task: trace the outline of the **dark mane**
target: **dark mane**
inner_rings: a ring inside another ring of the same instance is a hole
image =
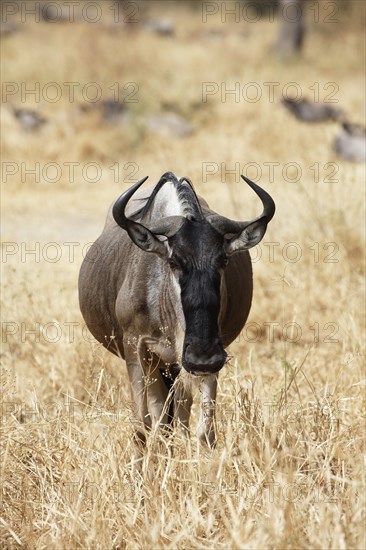
[[[197,219],[202,219],[203,215],[199,202],[191,181],[188,178],[184,177],[179,180],[178,194],[179,200],[183,207],[183,210],[187,218],[192,220]],[[188,185],[184,185],[185,182]]]

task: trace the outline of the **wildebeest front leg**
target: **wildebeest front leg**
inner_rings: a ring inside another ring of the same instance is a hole
[[[138,353],[143,370],[145,374],[145,383],[147,395],[147,405],[153,427],[157,425],[167,425],[169,422],[169,404],[167,401],[169,391],[162,377],[160,370],[160,361],[155,352],[154,341],[148,338],[143,338],[139,341],[138,348]]]
[[[146,431],[151,428],[151,419],[148,413],[147,402],[147,397],[145,383],[145,374],[141,365],[138,354],[133,346],[127,341],[124,345],[126,364],[131,387],[132,397],[137,409],[137,414],[133,416],[132,421],[135,431],[134,437],[135,441],[135,459],[140,460],[143,455],[143,451],[146,441]]]
[[[174,414],[176,421],[177,426],[181,429],[184,435],[188,435],[189,423],[192,404],[192,393],[190,385],[191,384],[181,378],[176,381],[176,386],[174,394]]]
[[[198,436],[201,442],[211,447],[213,446],[216,440],[215,428],[214,424],[215,420],[216,392],[217,392],[217,377],[216,373],[211,375],[207,375],[201,378],[199,385],[200,399],[200,419],[198,429]]]

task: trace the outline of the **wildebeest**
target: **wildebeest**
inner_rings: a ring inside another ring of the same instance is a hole
[[[299,100],[287,97],[282,98],[282,104],[299,120],[310,123],[317,123],[331,120],[333,121],[340,120],[343,116],[343,111],[340,109],[324,103],[319,103],[313,102],[305,98],[299,99]]]
[[[336,137],[333,143],[333,149],[337,154],[347,160],[359,162],[366,162],[366,128],[360,125],[347,122],[342,123],[342,130]]]
[[[107,98],[109,99],[102,100],[92,103],[88,104],[84,103],[79,106],[80,110],[84,113],[95,112],[99,112],[101,115],[104,121],[115,123],[125,123],[129,121],[130,115],[129,111],[127,108],[126,104],[121,101],[117,101],[113,98]]]
[[[214,422],[217,376],[227,359],[225,349],[240,333],[248,316],[252,299],[252,270],[250,256],[247,250],[260,242],[275,211],[275,204],[269,194],[248,179],[242,176],[263,202],[263,213],[251,221],[234,221],[219,215],[210,209],[204,199],[197,196],[189,179],[185,178],[178,179],[173,173],[167,172],[154,187],[137,191],[147,178],[141,180],[121,195],[110,209],[103,232],[89,250],[82,265],[79,278],[80,307],[86,323],[94,337],[113,353],[125,359],[137,412],[135,440],[144,442],[146,434],[152,426],[169,424],[172,418],[186,431],[188,427],[192,401],[191,381],[198,380],[201,397],[201,415],[198,433],[201,440],[211,445],[215,442]]]
[[[20,109],[13,107],[13,113],[19,122],[23,130],[28,131],[33,131],[38,130],[41,126],[47,122],[46,118],[38,112],[31,109]]]

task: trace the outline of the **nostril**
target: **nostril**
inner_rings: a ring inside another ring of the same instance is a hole
[[[190,342],[185,342],[183,356],[183,366],[188,370],[192,372],[199,371],[206,371],[207,373],[216,372],[222,368],[226,361],[227,355],[222,346],[220,340],[216,340],[209,346],[204,346]]]
[[[199,350],[192,345],[193,344],[189,344],[185,347],[184,352],[184,356],[187,362],[194,364],[198,362],[202,356],[202,355]]]
[[[218,353],[212,356],[208,362],[207,361],[207,365],[213,368],[221,368],[224,364],[226,359],[226,355],[225,352],[221,352],[223,353]]]

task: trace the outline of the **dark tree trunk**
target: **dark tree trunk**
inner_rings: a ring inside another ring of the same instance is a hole
[[[305,4],[305,0],[280,0],[278,12],[279,20],[279,31],[277,43],[277,49],[281,55],[286,56],[301,51],[303,45],[305,30],[304,14]]]

